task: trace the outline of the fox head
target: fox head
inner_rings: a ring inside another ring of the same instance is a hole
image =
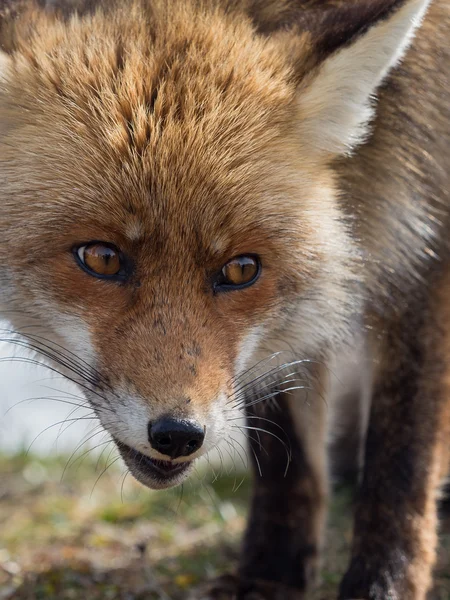
[[[1,55],[0,116],[0,304],[18,332],[27,324],[37,324],[46,333],[28,336],[32,346],[80,385],[136,477],[149,487],[167,487],[184,479],[193,460],[229,436],[238,401],[239,382],[259,356],[292,347],[299,357],[314,358],[345,337],[349,318],[360,302],[357,283],[362,278],[357,245],[339,202],[339,187],[333,168],[334,161],[350,154],[366,138],[373,113],[372,97],[390,69],[398,62],[427,4],[426,0],[359,2],[319,9],[310,3],[263,1],[255,2],[146,0],[66,18],[34,8],[14,23],[15,36],[10,53]]]

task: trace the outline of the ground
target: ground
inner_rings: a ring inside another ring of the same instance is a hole
[[[23,453],[14,457],[0,457],[0,600],[184,600],[196,584],[233,568],[236,560],[239,539],[244,526],[250,481],[232,473],[224,473],[219,477],[210,472],[202,473],[181,488],[164,492],[152,492],[140,486],[114,466],[104,472],[103,458],[98,461],[86,456],[64,469],[68,458],[41,459]],[[331,510],[324,563],[319,587],[311,596],[311,600],[332,600],[346,563],[351,531],[349,489],[342,488],[336,492]],[[450,515],[443,514],[439,562],[436,572],[436,587],[431,596],[432,600],[450,600]]]

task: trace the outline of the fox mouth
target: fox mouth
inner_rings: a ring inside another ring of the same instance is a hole
[[[170,461],[155,459],[143,454],[137,450],[132,448],[116,439],[114,440],[122,457],[129,468],[133,476],[139,481],[148,487],[153,488],[161,488],[170,487],[178,484],[185,477],[180,477],[189,471],[193,461],[188,461],[181,463],[174,463]]]

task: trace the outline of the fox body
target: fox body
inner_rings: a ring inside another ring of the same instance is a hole
[[[245,413],[250,434],[256,474],[253,502],[239,572],[204,589],[204,598],[279,599],[303,597],[317,567],[328,491],[326,442],[344,397],[344,421],[357,422],[362,466],[351,561],[338,593],[340,598],[423,600],[429,587],[437,539],[437,495],[448,468],[450,416],[450,253],[450,112],[448,98],[450,75],[450,10],[447,0],[322,1],[314,0],[132,0],[119,3],[52,3],[51,8],[12,2],[2,4],[0,80],[0,308],[31,348],[80,385],[135,476],[149,487],[169,487],[185,479],[195,459],[221,442],[233,445],[237,419]],[[358,360],[350,370],[349,388],[336,390],[336,381],[352,353]]]

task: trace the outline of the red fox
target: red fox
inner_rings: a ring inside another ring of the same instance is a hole
[[[232,445],[236,419],[245,412],[255,472],[254,493],[239,571],[204,587],[204,599],[281,600],[304,597],[317,569],[328,490],[327,436],[335,431],[341,396],[332,386],[351,355],[360,359],[349,376],[344,413],[363,430],[360,479],[350,563],[339,590],[340,600],[424,600],[429,587],[437,542],[437,495],[449,467],[450,413],[450,44],[450,6],[447,0],[140,0],[35,3],[10,0],[1,4],[0,131],[0,310],[33,349],[79,384],[134,476],[149,488],[167,488],[185,480],[195,460],[222,442]]]

